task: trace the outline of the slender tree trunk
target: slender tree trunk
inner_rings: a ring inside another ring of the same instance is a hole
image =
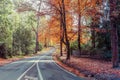
[[[93,50],[96,46],[95,39],[95,30],[96,29],[92,28],[94,30],[91,30],[92,37],[91,35],[92,43],[92,48]],[[92,27],[93,27],[93,26],[92,25]]]
[[[62,15],[61,13],[60,22],[60,56],[63,56],[62,47],[63,47],[62,43],[63,41],[63,37],[64,33],[63,32],[62,19]]]
[[[78,0],[78,12],[79,10],[78,15],[78,48],[80,55],[81,53],[81,40],[80,42],[81,38],[81,12],[80,5],[80,1]]]
[[[38,32],[36,32],[36,43],[35,52],[36,54],[39,49],[39,45],[38,38]]]
[[[39,48],[38,35],[38,30],[40,17],[38,15],[37,20],[37,28],[35,34],[36,32],[36,43],[35,52],[36,54]],[[40,6],[39,9],[40,11]]]
[[[37,21],[38,21],[37,24],[37,28],[35,33],[36,35],[36,43],[35,52],[36,54],[39,48],[38,35],[38,33],[39,21],[40,20],[39,15]],[[40,9],[40,8],[39,7],[39,9]]]
[[[40,22],[39,23],[40,19],[40,16],[37,16],[37,27],[35,32],[36,36],[36,43],[35,52],[36,54],[39,49],[39,45],[38,36],[38,30]],[[38,8],[38,12],[40,12],[42,1],[43,0],[39,0],[41,1]]]
[[[48,48],[47,47],[47,39],[45,35],[45,40],[44,44],[45,42],[44,47]]]
[[[62,39],[60,39],[60,56],[63,56],[62,47],[63,49],[62,40]]]
[[[12,52],[14,56],[15,54],[15,43],[14,36],[14,32],[12,35]]]
[[[68,38],[66,25],[66,16],[65,9],[64,0],[62,0],[62,4],[63,12],[63,18],[62,16],[63,22],[63,26],[65,38],[67,51],[67,55],[66,60],[70,59],[70,44]]]

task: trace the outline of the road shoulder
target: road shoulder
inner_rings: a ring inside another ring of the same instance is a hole
[[[91,80],[87,78],[83,75],[85,74],[79,73],[79,71],[71,66],[69,66],[63,63],[61,59],[60,59],[56,53],[55,53],[52,55],[53,59],[57,65],[61,67],[67,71],[72,74],[76,74],[74,75],[78,76],[82,78],[85,78],[87,80]]]
[[[120,80],[120,74],[119,76],[120,72],[120,69],[112,69],[110,66],[111,63],[108,63],[108,61],[106,65],[106,62],[102,62],[89,59],[83,58],[81,58],[71,57],[71,60],[67,61],[65,60],[66,56],[65,55],[61,57],[57,54],[56,53],[53,55],[53,59],[54,59],[56,63],[65,69],[77,75],[77,76],[84,77],[88,80]]]
[[[20,60],[28,58],[42,54],[45,52],[50,50],[50,48],[45,48],[41,51],[40,51],[36,54],[29,55],[23,56],[15,56],[11,58],[6,59],[0,58],[0,66],[3,66],[10,63]]]

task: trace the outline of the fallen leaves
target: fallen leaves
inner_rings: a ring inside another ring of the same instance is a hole
[[[97,77],[101,79],[102,80],[104,78],[105,78],[108,80],[111,80],[111,79],[115,80],[117,80],[115,79],[119,77],[119,79],[118,80],[120,79],[120,72],[120,68],[114,69],[113,70],[111,62],[100,61],[98,60],[86,58],[81,58],[71,57],[71,60],[70,61],[66,61],[65,59],[65,55],[59,58],[62,60],[63,64],[64,63],[70,66],[71,66],[76,69],[80,71],[79,72],[84,74],[88,76],[90,75],[94,75],[92,76]],[[110,78],[108,79],[107,78]]]

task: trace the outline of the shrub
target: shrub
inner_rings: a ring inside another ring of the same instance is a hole
[[[40,42],[39,45],[39,49],[37,50],[41,51],[43,48],[43,46]]]
[[[105,60],[110,61],[112,57],[111,51],[103,51],[105,52],[101,54],[101,59]]]
[[[2,58],[6,58],[6,49],[5,44],[6,43],[0,42],[0,57]]]
[[[73,50],[77,50],[78,48],[78,43],[79,42],[75,41],[70,44],[70,48]]]
[[[13,39],[13,44],[14,52],[18,54],[20,54],[21,51],[24,56],[25,53],[25,55],[29,54],[30,50],[31,51],[30,47],[32,46],[34,42],[32,38],[32,33],[30,29],[28,28],[22,27],[18,27],[16,31],[14,32]]]

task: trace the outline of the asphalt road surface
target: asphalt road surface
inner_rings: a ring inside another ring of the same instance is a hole
[[[52,58],[51,54],[52,56],[52,54],[55,50],[55,48],[50,48],[52,49],[48,51],[41,55],[25,59],[21,60],[5,65],[1,67],[0,68],[0,80],[85,80],[67,71],[56,64]]]

